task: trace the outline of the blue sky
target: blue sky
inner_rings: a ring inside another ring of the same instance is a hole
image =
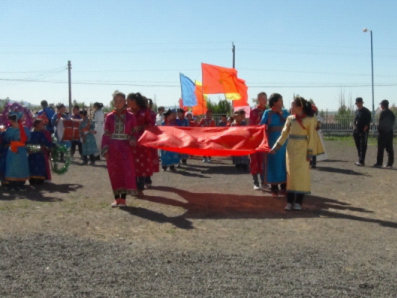
[[[342,90],[347,97],[363,97],[367,107],[371,106],[370,34],[361,32],[364,27],[372,29],[374,38],[375,98],[376,106],[384,97],[397,104],[397,1],[220,1],[216,0],[188,1],[171,0],[143,1],[39,1],[0,0],[0,97],[39,103],[43,98],[55,103],[68,101],[67,73],[66,66],[68,60],[72,60],[72,98],[86,103],[98,101],[107,104],[111,99],[111,94],[117,89],[126,93],[138,91],[151,98],[155,97],[158,105],[175,105],[180,96],[179,71],[194,80],[201,80],[201,62],[228,67],[232,66],[231,42],[236,44],[236,68],[241,78],[247,81],[250,99],[261,91],[281,93],[286,101],[290,101],[294,93],[313,99],[321,109],[336,110],[339,104],[338,97]],[[218,100],[217,94],[211,99]]]

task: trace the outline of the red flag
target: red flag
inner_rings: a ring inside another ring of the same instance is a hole
[[[203,90],[204,94],[233,93],[238,93],[238,88],[236,85],[237,75],[237,71],[232,68],[228,68],[207,64],[202,63]]]
[[[179,101],[179,108],[183,109],[184,111],[188,111],[188,107],[185,107],[183,104],[183,100],[181,99],[179,99],[178,103]]]
[[[207,104],[205,96],[203,98],[202,85],[202,84],[196,81],[195,84],[196,86],[195,93],[197,100],[197,105],[191,109],[194,115],[202,115],[206,114],[207,110]]]
[[[164,126],[152,126],[147,128],[137,143],[141,145],[149,147],[171,151],[183,154],[206,156],[241,156],[251,154],[257,152],[269,152],[268,142],[264,125],[260,126],[221,127],[186,127]]]
[[[236,79],[236,84],[238,88],[238,92],[241,96],[241,99],[233,101],[233,107],[236,107],[249,106],[248,101],[248,88],[246,85],[244,80],[237,78]]]

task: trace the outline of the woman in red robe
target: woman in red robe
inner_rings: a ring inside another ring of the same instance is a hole
[[[152,150],[149,148],[138,144],[133,150],[135,163],[135,167],[137,182],[138,195],[142,195],[145,187],[145,181],[147,177],[151,177],[153,175],[153,171]],[[151,113],[147,106],[147,102],[145,98],[139,93],[130,93],[127,97],[127,101],[128,107],[135,116],[137,125],[136,127],[137,139],[141,137],[147,127],[155,124],[153,121]]]

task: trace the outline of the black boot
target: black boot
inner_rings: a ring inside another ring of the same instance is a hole
[[[87,165],[88,163],[88,156],[87,155],[83,155],[83,161],[82,165]]]

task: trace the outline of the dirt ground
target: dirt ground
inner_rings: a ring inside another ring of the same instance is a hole
[[[192,159],[176,173],[166,172],[155,174],[152,189],[145,191],[145,198],[127,198],[128,207],[124,209],[111,209],[112,195],[104,160],[94,166],[80,166],[77,158],[65,175],[53,177],[53,183],[35,189],[29,186],[26,193],[0,193],[0,278],[0,297],[397,297],[396,238],[397,219],[396,189],[397,171],[368,167],[355,167],[357,153],[351,142],[330,141],[325,144],[330,160],[318,163],[318,168],[312,171],[312,195],[305,199],[302,212],[285,212],[285,198],[273,199],[268,191],[254,191],[249,173],[238,172],[228,159],[214,159],[212,164],[204,164],[198,159]],[[376,146],[369,146],[366,165],[375,163]],[[44,278],[47,269],[52,271],[51,278]]]

